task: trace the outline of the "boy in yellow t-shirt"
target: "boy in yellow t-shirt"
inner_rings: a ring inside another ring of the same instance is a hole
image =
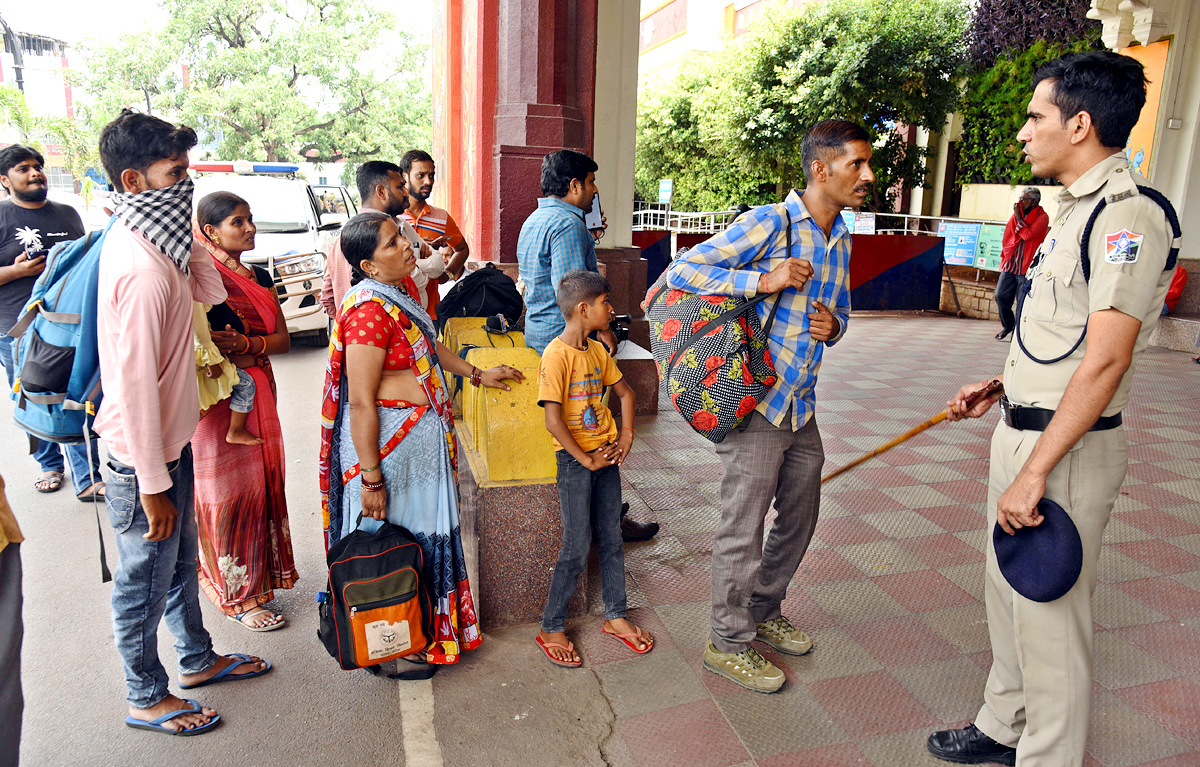
[[[650,652],[654,638],[627,620],[623,543],[620,529],[621,489],[619,467],[627,456],[633,440],[634,394],[604,346],[587,336],[608,327],[613,313],[608,297],[611,287],[603,275],[578,269],[567,274],[556,288],[558,304],[566,321],[566,329],[546,347],[541,359],[538,400],[545,411],[545,423],[557,450],[557,477],[563,528],[562,546],[554,572],[537,644],[554,665],[577,668],[583,662],[564,632],[569,601],[587,561],[594,526],[597,539],[606,619],[602,629],[638,654]],[[610,411],[601,400],[605,386],[611,386],[621,402],[622,425],[619,431]]]

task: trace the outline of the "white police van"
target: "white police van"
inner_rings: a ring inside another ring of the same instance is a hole
[[[289,332],[298,336],[312,336],[315,344],[322,345],[328,342],[328,322],[319,300],[328,246],[346,221],[358,211],[346,188],[339,186],[313,186],[297,175],[300,166],[294,164],[238,161],[234,162],[192,162],[191,168],[195,183],[194,206],[206,195],[216,191],[230,191],[247,200],[257,228],[256,247],[242,256],[243,262],[264,267],[273,276]]]

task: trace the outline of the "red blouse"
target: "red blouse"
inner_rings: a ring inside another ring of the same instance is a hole
[[[405,333],[412,323],[401,313],[399,323],[376,301],[366,301],[348,312],[343,318],[343,343],[347,345],[354,344],[362,344],[387,350],[383,370],[403,370],[411,368],[413,363],[413,351]]]

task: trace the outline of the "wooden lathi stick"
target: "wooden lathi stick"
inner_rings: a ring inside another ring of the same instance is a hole
[[[822,484],[882,453],[887,451],[929,428],[945,420],[949,414],[949,408],[914,428],[874,449],[864,455],[826,475],[821,480]],[[968,409],[972,408],[982,399],[1003,391],[1003,384],[998,380],[992,380],[987,386],[970,396],[967,400],[966,405]]]

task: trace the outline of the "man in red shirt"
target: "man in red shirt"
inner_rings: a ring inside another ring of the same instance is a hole
[[[1016,320],[1013,309],[1014,301],[1025,284],[1025,276],[1036,253],[1047,233],[1049,225],[1048,215],[1040,205],[1041,192],[1037,188],[1027,187],[1014,205],[1014,212],[1004,231],[1000,274],[995,293],[995,297],[1003,329],[995,337],[999,340],[1005,339],[1015,328]]]
[[[448,251],[446,263],[446,275],[453,279],[461,277],[464,265],[469,255],[469,247],[458,226],[448,211],[431,205],[428,200],[432,193],[436,174],[435,163],[429,154],[421,150],[410,150],[403,155],[399,165],[408,195],[408,206],[401,217],[414,228],[421,238],[435,248],[442,248],[444,252]],[[438,281],[432,279],[427,286],[426,307],[436,320],[436,308],[439,302]]]

